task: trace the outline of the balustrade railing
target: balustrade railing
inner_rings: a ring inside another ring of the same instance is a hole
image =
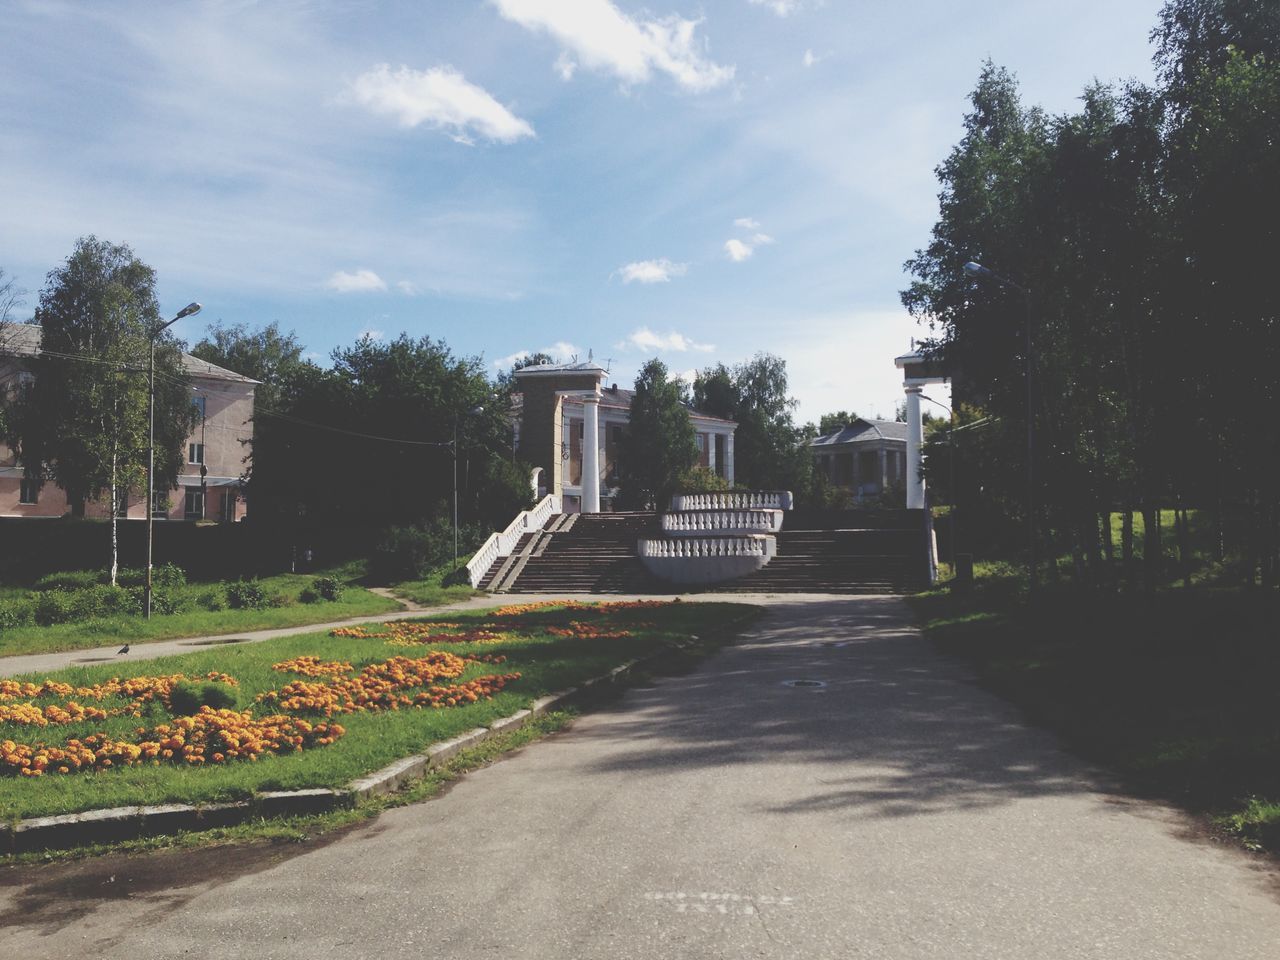
[[[793,505],[793,497],[791,491],[741,491],[733,492],[675,494],[672,498],[671,512],[709,510],[734,510],[771,509],[790,510]]]
[[[664,514],[661,519],[663,532],[683,534],[688,533],[743,532],[776,533],[782,527],[782,511],[777,509],[759,509],[755,510],[709,510],[676,512]]]
[[[776,538],[768,535],[753,534],[736,537],[685,537],[666,539],[641,539],[638,543],[638,556],[653,558],[676,558],[687,559],[722,557],[764,557],[771,558],[776,555]]]
[[[495,560],[509,555],[525,533],[542,528],[550,517],[560,512],[560,500],[554,495],[547,495],[532,509],[520,512],[503,531],[492,534],[466,564],[470,584],[473,588],[478,585]]]

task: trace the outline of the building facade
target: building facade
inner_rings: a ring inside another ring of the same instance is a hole
[[[530,365],[515,372],[519,396],[514,414],[515,448],[518,456],[534,466],[531,486],[537,500],[550,493],[562,498],[562,512],[597,512],[610,510],[619,485],[619,440],[629,419],[632,391],[606,384],[607,370],[592,361],[571,363]],[[734,481],[734,422],[691,410],[690,415],[698,445],[700,465],[725,478],[731,485]]]
[[[199,417],[184,447],[184,464],[175,489],[157,492],[154,517],[167,520],[214,520],[232,523],[243,518],[247,508],[243,491],[244,461],[253,430],[254,390],[257,382],[184,353],[182,363],[192,382],[192,399]],[[59,517],[73,511],[67,495],[51,481],[27,480],[12,450],[0,441],[0,517]],[[40,327],[19,323],[5,330],[4,352],[0,355],[0,386],[12,389],[30,374],[23,369],[22,358],[39,354]],[[146,519],[145,491],[137,491],[121,504],[120,517]],[[109,503],[85,503],[86,517],[109,517]]]
[[[856,502],[877,500],[906,487],[907,479],[908,423],[858,418],[833,432],[809,441],[818,471],[834,486],[850,490]]]

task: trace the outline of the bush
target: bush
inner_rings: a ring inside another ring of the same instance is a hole
[[[41,626],[48,626],[72,621],[75,617],[75,610],[73,604],[74,593],[61,589],[49,589],[39,594],[35,602],[33,616],[36,623]]]
[[[420,579],[434,568],[452,559],[453,541],[452,527],[447,523],[437,520],[426,525],[395,527],[389,528],[381,534],[370,558],[370,573],[376,581],[388,583]]]
[[[0,602],[0,631],[31,625],[34,621],[34,603],[29,599],[23,598]]]
[[[87,589],[107,582],[108,576],[107,571],[80,570],[82,571],[62,571],[45,575],[35,581],[33,589],[39,592],[43,592],[55,590],[72,591]]]
[[[195,601],[198,606],[205,610],[212,611],[220,611],[226,609],[228,602],[225,586],[218,585],[204,590],[197,594]]]
[[[266,596],[266,605],[272,608],[281,608],[293,605],[296,601],[283,593],[278,592],[274,592]]]
[[[311,587],[306,587],[300,592],[299,601],[304,604],[313,604],[321,601],[323,599],[318,592]]]
[[[335,602],[341,598],[344,587],[341,581],[335,577],[328,576],[315,578],[310,586],[323,600]]]
[[[681,473],[677,479],[677,490],[682,493],[703,493],[726,492],[732,489],[727,480],[706,467],[697,466]]]
[[[174,563],[167,563],[152,566],[152,579],[153,591],[161,589],[172,590],[186,586],[187,582],[185,571]],[[117,578],[120,586],[145,586],[146,573],[145,568],[125,568],[120,571]]]
[[[233,609],[264,609],[268,603],[267,595],[256,580],[242,580],[226,585],[226,596],[228,605]]]
[[[211,681],[200,682],[180,681],[171,690],[169,700],[170,711],[176,715],[188,715],[197,713],[202,706],[208,706],[214,709],[229,709],[237,706],[237,698],[233,689],[226,685]]]

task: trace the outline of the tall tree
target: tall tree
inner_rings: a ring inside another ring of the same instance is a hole
[[[287,393],[305,368],[314,365],[303,358],[304,347],[293,331],[282,332],[275,321],[259,329],[251,329],[244,323],[228,325],[220,321],[210,326],[205,336],[189,352],[196,357],[258,381],[259,385],[255,389],[255,406],[269,411],[277,409],[282,394]]]
[[[28,478],[52,477],[67,493],[75,514],[83,514],[85,501],[106,497],[112,525],[111,576],[114,584],[118,561],[116,519],[129,493],[145,485],[148,417],[147,359],[151,334],[159,325],[154,272],[125,245],[112,244],[92,236],[82,238],[64,265],[50,272],[33,318],[41,328],[41,354],[26,361],[35,376],[32,387],[20,394],[8,435]],[[175,484],[194,416],[188,377],[182,368],[180,350],[172,338],[164,335],[156,346],[156,488],[166,490]]]
[[[619,458],[623,499],[634,505],[664,509],[676,487],[680,475],[695,466],[698,456],[695,433],[688,409],[686,387],[680,379],[670,377],[665,364],[655,358],[645,364],[635,381],[629,421],[622,434]]]

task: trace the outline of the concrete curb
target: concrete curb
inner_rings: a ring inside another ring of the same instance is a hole
[[[595,693],[605,686],[625,681],[634,669],[655,663],[672,650],[683,650],[699,638],[627,662],[571,688],[535,699],[528,708],[430,746],[422,753],[404,757],[339,789],[317,788],[256,793],[250,800],[195,805],[181,804],[110,808],[22,820],[0,826],[0,853],[18,853],[57,849],[235,825],[258,818],[319,814],[389,793],[445,764],[456,755],[477,746],[493,736],[516,731],[534,719]],[[717,633],[733,629],[743,621],[740,617],[718,629]]]

